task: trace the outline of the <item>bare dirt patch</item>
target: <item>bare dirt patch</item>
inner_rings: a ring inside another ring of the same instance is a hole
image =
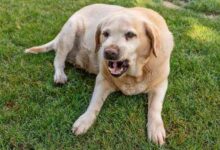
[[[188,3],[190,2],[187,0],[182,0],[177,3],[180,5],[177,5],[170,1],[163,1],[162,5],[165,7],[172,9],[181,10],[186,9],[184,8],[187,4]],[[205,13],[201,15],[203,16],[203,17],[214,20],[218,18],[219,16],[220,18],[220,14],[212,13],[205,14],[207,13]]]
[[[183,9],[183,8],[179,6],[174,4],[174,3],[167,1],[163,1],[163,6],[164,6],[171,9],[177,9],[178,10]]]

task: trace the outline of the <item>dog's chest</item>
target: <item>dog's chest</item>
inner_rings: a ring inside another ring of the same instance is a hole
[[[143,80],[140,82],[135,82],[131,80],[129,81],[130,80],[122,82],[117,82],[116,84],[117,86],[123,94],[128,95],[134,95],[142,93],[145,93],[147,90],[147,82],[144,80]]]

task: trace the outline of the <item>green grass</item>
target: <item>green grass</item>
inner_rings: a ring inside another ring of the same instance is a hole
[[[190,2],[188,8],[194,9],[195,11],[199,11],[203,12],[220,14],[220,1],[218,0],[208,0],[210,1],[204,0],[194,0]]]
[[[71,127],[73,123],[85,110],[89,103],[94,86],[95,76],[76,69],[68,65],[66,71],[70,81],[62,87],[58,87],[53,84],[53,66],[54,52],[36,55],[27,55],[23,53],[24,49],[31,46],[45,43],[54,38],[67,19],[71,16],[73,12],[86,5],[94,3],[93,0],[74,1],[72,0],[17,0],[1,0],[0,5],[0,149],[95,149],[157,149],[159,147],[147,141],[146,128],[146,124],[147,100],[145,95],[129,96],[125,96],[120,93],[112,94],[107,100],[96,122],[89,131],[85,135],[77,137],[71,133]],[[167,143],[160,149],[220,149],[220,40],[220,20],[204,18],[195,10],[173,10],[162,7],[160,3],[150,1],[145,5],[143,0],[133,1],[117,0],[108,0],[107,3],[125,6],[141,6],[151,8],[161,13],[165,18],[175,38],[175,46],[171,61],[171,72],[169,80],[169,86],[162,113],[167,133]],[[96,2],[107,2],[102,0]]]
[[[208,14],[215,14],[213,15],[218,14],[219,16],[220,12],[220,1],[218,0],[167,0],[177,4],[181,5],[181,2],[185,2],[185,6],[184,7],[188,9],[190,9],[194,11],[201,12]]]

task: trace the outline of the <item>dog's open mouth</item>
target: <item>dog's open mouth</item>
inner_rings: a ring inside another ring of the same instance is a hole
[[[112,76],[117,77],[121,76],[122,74],[128,70],[129,64],[127,59],[122,61],[109,60],[108,63],[108,68]]]

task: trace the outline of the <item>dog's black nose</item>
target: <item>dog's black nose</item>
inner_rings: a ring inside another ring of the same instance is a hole
[[[108,48],[104,50],[104,58],[108,60],[118,60],[119,58],[119,50],[117,49],[112,48]]]

